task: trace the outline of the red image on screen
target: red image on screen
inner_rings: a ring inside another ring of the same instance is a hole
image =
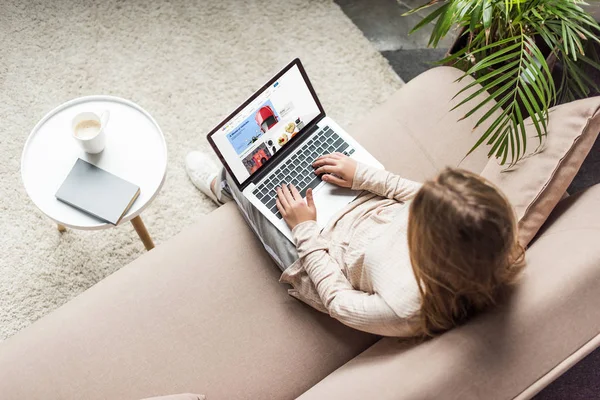
[[[258,170],[264,163],[272,157],[269,151],[264,143],[263,143],[255,149],[242,160],[243,163],[249,173],[252,174]]]
[[[259,109],[255,115],[255,120],[258,126],[259,126],[263,133],[265,133],[273,126],[278,122],[278,118],[275,114],[270,106],[264,106]]]

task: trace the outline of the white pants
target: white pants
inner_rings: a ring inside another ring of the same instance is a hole
[[[288,240],[268,219],[251,204],[239,190],[223,167],[220,177],[220,186],[221,190],[217,192],[217,197],[219,201],[224,202],[230,199],[234,200],[246,221],[261,241],[266,250],[282,271],[288,267],[299,258],[298,256],[295,245]]]

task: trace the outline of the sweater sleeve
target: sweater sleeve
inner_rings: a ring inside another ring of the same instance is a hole
[[[335,260],[328,253],[329,243],[320,235],[318,226],[315,221],[307,221],[296,226],[292,231],[299,257],[303,260],[303,268],[313,283],[322,302],[329,315],[346,325],[359,330],[374,334],[385,336],[409,336],[411,331],[408,321],[404,321],[394,312],[380,295],[368,293],[354,289]]]
[[[365,190],[378,195],[384,197],[398,201],[406,201],[411,199],[417,192],[420,188],[421,184],[401,177],[388,171],[367,165],[359,162],[354,175],[352,189],[355,190]]]

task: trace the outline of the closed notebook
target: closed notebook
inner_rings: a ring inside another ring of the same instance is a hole
[[[55,195],[57,199],[87,213],[116,226],[140,194],[139,187],[83,160],[78,159],[67,177]]]

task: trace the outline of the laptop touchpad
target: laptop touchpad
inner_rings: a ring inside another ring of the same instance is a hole
[[[327,183],[325,183],[314,190],[314,199],[317,210],[317,224],[322,227],[339,211],[356,198],[360,192],[345,188],[341,188],[337,186]]]

